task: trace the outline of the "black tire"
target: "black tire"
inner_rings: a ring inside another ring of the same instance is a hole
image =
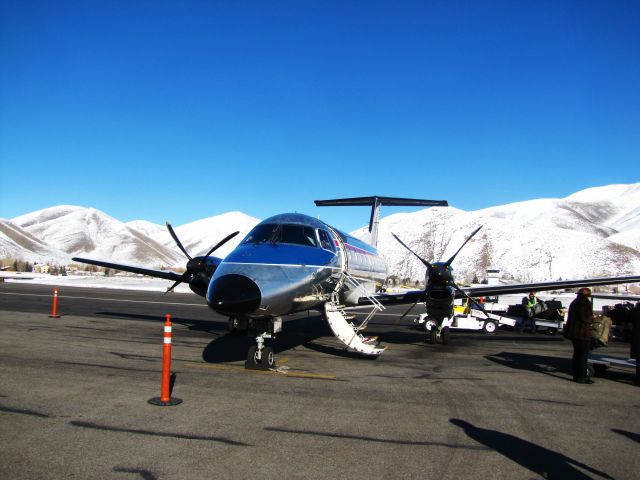
[[[558,330],[557,328],[549,328],[547,331],[548,334],[551,335],[556,335]]]
[[[593,365],[592,364],[588,364],[587,367],[587,377],[588,379],[592,379],[595,377],[595,373],[596,373]]]
[[[257,359],[257,353],[258,349],[256,345],[252,345],[248,350],[247,357],[245,364],[245,368],[252,369],[257,369],[261,368],[261,364]]]
[[[449,327],[444,327],[441,332],[441,336],[442,344],[444,345],[448,345],[450,341],[450,331]]]
[[[429,333],[429,335],[430,343],[435,344],[437,343],[437,328],[432,328]]]
[[[264,369],[274,368],[275,364],[274,348],[269,346],[265,346],[262,351],[262,365]]]
[[[497,323],[491,320],[486,320],[483,326],[483,333],[488,334],[495,334],[498,328]]]

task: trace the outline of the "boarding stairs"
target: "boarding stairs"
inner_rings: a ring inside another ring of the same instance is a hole
[[[344,310],[344,306],[338,304],[338,292],[336,288],[330,302],[325,303],[325,310],[326,318],[335,336],[345,344],[349,349],[365,355],[378,356],[384,352],[385,348],[378,346],[377,337],[366,337],[361,332],[366,328],[369,321],[377,311],[384,310],[385,307],[374,297],[368,294],[362,289],[364,295],[373,304],[373,309],[363,321],[357,325],[353,322],[355,316],[349,314]],[[355,288],[362,288],[356,279],[351,276],[348,272],[344,271],[340,284],[348,283]]]

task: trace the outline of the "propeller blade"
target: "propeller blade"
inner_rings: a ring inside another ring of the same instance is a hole
[[[190,261],[192,258],[188,253],[180,241],[170,223],[167,220],[166,225],[168,230],[171,236],[174,240],[179,248],[186,256]]]
[[[446,262],[447,265],[451,265],[451,264],[455,258],[462,249],[473,237],[482,227],[482,225],[476,229],[465,241],[455,254]]]
[[[232,233],[223,239],[219,242],[213,247],[211,249],[204,257],[208,257],[217,249],[235,236],[241,232],[237,231]]]
[[[422,262],[427,268],[431,268],[431,264],[427,261],[425,260],[417,254],[402,241],[398,236],[393,233],[391,233],[396,240],[403,246],[408,250]]]
[[[171,291],[181,283],[182,283],[187,280],[187,279],[191,274],[187,271],[170,287],[165,291],[165,294],[170,292]]]
[[[453,285],[456,290],[467,298],[471,303],[475,304],[482,313],[489,319],[491,319],[481,304],[471,297],[454,283]]]

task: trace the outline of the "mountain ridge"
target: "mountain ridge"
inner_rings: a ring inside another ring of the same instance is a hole
[[[388,261],[390,275],[413,281],[424,279],[424,265],[403,247],[389,234],[394,232],[417,253],[430,262],[449,258],[475,228],[482,225],[480,232],[459,254],[453,265],[460,279],[483,278],[487,268],[499,268],[507,276],[524,281],[640,273],[640,183],[610,185],[585,189],[561,199],[545,198],[511,203],[468,212],[454,207],[433,207],[410,213],[402,212],[380,219],[378,248]],[[69,264],[72,256],[83,256],[116,262],[166,268],[184,267],[186,259],[164,227],[142,219],[124,223],[94,208],[68,205],[61,205],[32,212],[9,220],[0,219],[0,257],[61,264]],[[237,211],[232,211],[173,227],[191,256],[203,254],[225,235],[237,230],[241,233],[214,253],[224,258],[260,220]],[[351,233],[366,241],[369,235],[366,226]]]

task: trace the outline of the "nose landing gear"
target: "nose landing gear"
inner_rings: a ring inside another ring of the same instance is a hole
[[[281,331],[282,327],[282,321],[281,317],[266,319],[257,319],[253,322],[256,329],[256,345],[252,345],[248,350],[247,357],[244,368],[258,370],[266,370],[275,367],[275,360],[274,347],[265,345],[265,339],[275,339],[275,334]]]
[[[450,341],[450,330],[449,326],[435,326],[428,332],[430,343],[435,344],[439,341],[444,345],[448,345]]]

